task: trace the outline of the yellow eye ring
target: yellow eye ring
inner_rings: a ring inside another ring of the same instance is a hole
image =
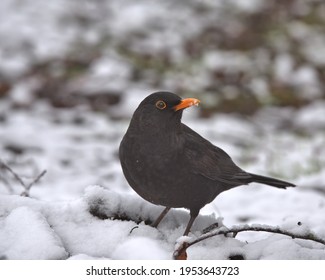
[[[157,101],[155,105],[158,109],[162,110],[166,108],[166,106],[167,106],[165,102],[161,100]]]

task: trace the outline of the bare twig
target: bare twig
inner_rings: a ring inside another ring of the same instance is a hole
[[[29,196],[29,192],[32,186],[38,182],[46,173],[48,171],[44,170],[34,179],[28,184],[25,183],[20,176],[16,173],[6,164],[2,161],[0,159],[0,167],[4,169],[5,169],[12,174],[17,181],[21,184],[24,189],[24,190],[21,194],[21,196]]]
[[[41,179],[41,177],[42,177],[46,174],[47,170],[43,170],[32,182],[28,185],[28,189],[29,189]]]
[[[25,184],[18,174],[17,174],[6,164],[2,161],[0,159],[0,163],[1,167],[9,171],[20,184],[25,188],[26,188],[26,185]]]
[[[203,235],[189,242],[185,242],[181,243],[175,251],[173,255],[174,259],[179,259],[186,255],[186,249],[195,244],[214,236],[220,235],[224,235],[232,233],[236,236],[239,232],[250,231],[258,231],[274,233],[280,234],[292,237],[294,239],[300,239],[313,241],[325,245],[325,240],[315,235],[314,233],[310,232],[303,234],[290,232],[290,231],[267,225],[257,225],[255,226],[243,225],[241,226],[236,226],[232,228],[227,228],[223,227],[218,229],[214,231]]]
[[[46,173],[48,171],[44,170],[34,179],[34,180],[25,187],[25,191],[21,193],[21,196],[29,196],[29,192],[32,186],[38,182]]]

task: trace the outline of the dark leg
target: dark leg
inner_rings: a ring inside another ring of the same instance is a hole
[[[197,210],[193,211],[191,209],[190,214],[190,219],[188,223],[184,233],[183,235],[186,236],[188,235],[193,224],[193,223],[198,215],[199,213],[199,211],[195,211]]]
[[[172,207],[166,207],[161,213],[154,223],[153,222],[152,227],[155,227],[156,228],[164,217],[168,212],[171,208]]]

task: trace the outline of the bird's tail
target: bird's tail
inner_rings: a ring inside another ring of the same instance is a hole
[[[255,174],[249,173],[251,175],[250,182],[250,183],[253,182],[264,184],[275,187],[280,188],[295,187],[295,185],[291,183],[273,178],[259,175]]]

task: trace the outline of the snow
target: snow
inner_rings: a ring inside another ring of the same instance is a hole
[[[47,174],[31,190],[31,199],[18,196],[23,190],[17,181],[2,170],[1,175],[8,179],[12,187],[11,192],[2,182],[0,190],[0,254],[2,258],[19,259],[170,259],[189,218],[188,211],[173,208],[156,230],[143,222],[153,221],[164,208],[146,202],[131,190],[123,177],[116,154],[119,142],[128,124],[128,120],[111,121],[103,115],[90,112],[63,110],[51,112],[51,108],[44,104],[38,104],[32,112],[23,110],[10,114],[6,110],[6,119],[0,131],[2,147],[2,160],[13,168],[24,180],[29,181],[40,173],[41,169],[47,169]],[[324,108],[319,104],[296,111],[288,111],[275,115],[295,120],[292,125],[309,133],[315,115],[319,121],[314,123],[319,132],[310,137],[298,137],[290,132],[281,131],[276,123],[284,118],[271,118],[273,110],[266,111],[252,119],[220,114],[202,122],[194,112],[185,112],[184,121],[204,136],[223,148],[244,168],[249,171],[264,174],[272,172],[299,185],[296,189],[280,190],[254,184],[240,187],[221,194],[210,204],[203,208],[192,229],[191,238],[199,237],[202,230],[217,222],[228,227],[244,223],[255,224],[267,224],[294,231],[312,231],[324,240],[325,224],[324,215],[325,199],[323,195],[324,165],[324,134],[320,132],[324,125],[316,108]],[[247,259],[325,259],[324,248],[315,242],[299,240],[262,232],[242,232],[235,239],[218,236],[188,248],[189,259],[224,259],[234,255],[242,255]],[[18,157],[12,157],[8,144],[20,147],[24,152]],[[133,96],[133,104],[123,105],[125,112],[131,115],[136,106],[137,97]],[[81,124],[72,120],[80,116],[84,119]]]
[[[208,68],[216,70],[221,69],[225,69],[230,72],[232,71],[245,70],[249,67],[249,58],[245,55],[241,53],[237,52],[232,52],[228,51],[224,52],[219,52],[215,51],[213,52],[207,52],[204,57],[203,60],[204,63]]]
[[[0,195],[0,210],[1,223],[0,246],[2,258],[15,259],[64,259],[69,257],[73,259],[171,259],[176,242],[183,242],[199,236],[202,229],[216,222],[222,225],[221,221],[210,215],[200,215],[193,227],[191,237],[180,238],[188,218],[188,213],[180,210],[172,210],[162,222],[158,230],[145,224],[140,220],[154,219],[162,209],[146,202],[133,194],[125,193],[120,193],[97,186],[89,186],[82,198],[68,201],[56,202],[48,202],[11,195]],[[280,195],[275,191],[269,190],[256,195],[254,205],[250,205],[249,198],[253,195],[247,190],[246,199],[243,191],[240,195],[232,194],[226,201],[222,199],[216,199],[227,204],[218,203],[225,217],[232,216],[230,210],[252,216],[250,221],[263,221],[267,220],[272,224],[281,224],[281,228],[297,233],[309,233],[311,228],[324,239],[324,217],[320,214],[325,206],[325,200],[315,195],[297,192],[293,195],[288,191],[282,204],[277,207],[281,209],[282,215],[275,218],[272,205],[276,200],[272,195]],[[236,239],[220,236],[209,239],[188,249],[189,259],[223,259],[240,254],[249,259],[325,259],[325,252],[323,247],[316,243],[269,234],[255,233],[256,236],[240,233]],[[295,214],[300,213],[286,221],[281,221],[281,217]],[[297,225],[298,218],[302,225]],[[264,200],[267,195],[269,203]],[[294,203],[297,207],[292,209]]]
[[[2,169],[0,175],[8,180],[12,189],[7,188],[4,182],[0,181],[0,257],[11,259],[171,259],[176,244],[183,233],[189,218],[188,210],[172,209],[156,230],[145,223],[156,219],[164,207],[150,204],[142,199],[130,189],[123,176],[117,157],[118,144],[128,124],[128,118],[113,122],[104,115],[85,110],[54,110],[45,104],[40,103],[32,110],[18,110],[11,114],[7,107],[3,112],[6,116],[0,131],[2,161],[7,164],[28,183],[44,169],[48,172],[31,190],[29,198],[18,196],[24,190],[15,179]],[[192,229],[191,238],[199,237],[202,230],[215,223],[229,227],[242,224],[266,224],[297,232],[313,232],[325,240],[324,198],[324,135],[321,130],[325,127],[319,112],[324,108],[319,103],[297,110],[266,110],[255,117],[245,118],[219,114],[203,121],[197,117],[196,108],[184,113],[184,121],[215,144],[226,150],[240,166],[249,171],[266,175],[273,171],[274,176],[286,179],[299,185],[296,189],[281,190],[255,184],[244,186],[222,193],[211,203],[203,208]],[[262,232],[242,232],[235,238],[217,236],[188,248],[188,259],[225,259],[235,255],[240,255],[247,259],[325,259],[324,247],[319,244]],[[294,120],[290,125],[306,133],[299,136],[281,129],[285,118]],[[131,115],[142,96],[132,95],[133,104],[121,105],[126,114]],[[22,154],[13,158],[9,145],[22,148]],[[82,118],[82,122],[73,122],[77,118]]]
[[[320,102],[314,103],[300,110],[299,114],[297,114],[297,119],[294,121],[296,122],[298,126],[313,128],[323,128],[325,125],[325,103],[321,101]]]
[[[66,259],[68,255],[61,243],[59,238],[51,228],[42,214],[27,207],[22,206],[16,208],[4,219],[0,236],[0,240],[2,256],[9,259]]]
[[[288,54],[286,53],[282,53],[284,54],[281,54],[276,57],[276,61],[274,67],[274,73],[277,79],[280,81],[285,83],[288,79],[287,77],[291,75],[294,62],[292,57]]]

